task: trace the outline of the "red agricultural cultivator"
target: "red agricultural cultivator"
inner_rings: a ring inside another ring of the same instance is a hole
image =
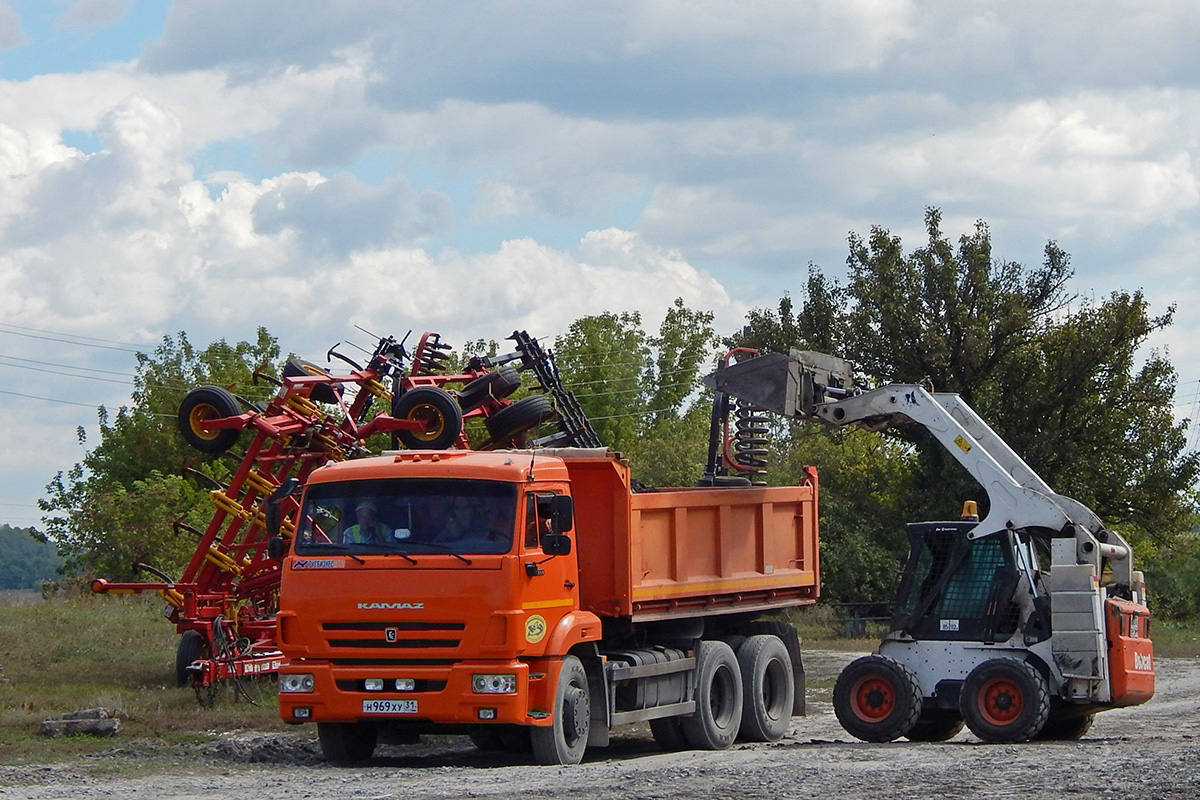
[[[168,604],[166,615],[181,635],[175,664],[179,683],[194,686],[201,703],[212,703],[220,680],[274,672],[285,663],[275,643],[281,561],[271,556],[266,532],[268,500],[289,477],[304,482],[310,471],[324,464],[369,454],[366,439],[377,434],[390,435],[393,447],[430,450],[471,447],[463,420],[481,418],[488,435],[475,449],[526,445],[599,447],[599,441],[572,394],[563,388],[553,356],[524,332],[515,332],[515,351],[499,357],[471,357],[462,372],[448,372],[451,348],[435,333],[424,333],[411,357],[394,337],[381,338],[365,367],[332,349],[328,354],[352,368],[339,375],[297,358],[285,364],[282,380],[254,373],[279,385],[277,394],[266,404],[253,404],[218,386],[200,386],[184,396],[177,417],[184,440],[206,454],[229,452],[247,430],[253,436],[228,485],[215,484],[209,494],[216,509],[203,532],[177,522],[176,533],[186,531],[198,536],[197,548],[178,581],[148,565],[137,565],[162,581],[119,583],[97,578],[91,588],[98,593],[160,592]],[[535,393],[514,402],[507,399],[520,387],[522,370],[536,375]],[[531,428],[557,417],[558,431],[532,443],[525,441]],[[290,536],[296,494],[283,499],[280,509],[284,537]],[[388,411],[372,414],[379,400]]]

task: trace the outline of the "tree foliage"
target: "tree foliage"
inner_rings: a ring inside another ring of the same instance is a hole
[[[170,574],[178,573],[194,549],[194,542],[172,533],[175,519],[203,529],[211,512],[205,490],[180,476],[184,464],[219,481],[228,477],[234,462],[201,455],[185,444],[175,424],[180,401],[189,389],[206,384],[222,386],[251,402],[269,397],[275,389],[269,384],[253,385],[251,377],[256,368],[279,360],[279,348],[274,338],[260,327],[256,341],[230,345],[222,339],[198,350],[183,333],[165,338],[153,354],[138,354],[131,403],[111,415],[105,407],[98,410],[99,443],[68,471],[59,473],[47,487],[47,497],[40,501],[46,527],[42,538],[57,545],[65,560],[64,569],[121,580],[135,577],[134,563],[146,563]],[[79,429],[80,442],[87,441],[85,430]]]
[[[42,581],[53,579],[61,560],[54,547],[36,538],[32,529],[13,528],[8,525],[0,525],[0,589],[36,589]]]
[[[852,361],[866,386],[895,382],[920,383],[961,395],[1051,486],[1093,508],[1106,523],[1131,537],[1143,555],[1191,527],[1197,511],[1192,490],[1200,473],[1200,456],[1185,452],[1185,424],[1174,422],[1170,405],[1177,377],[1165,356],[1155,352],[1139,364],[1139,357],[1149,335],[1171,324],[1173,309],[1155,317],[1141,292],[1120,292],[1098,301],[1086,301],[1067,292],[1071,258],[1053,242],[1046,244],[1041,265],[1033,267],[994,259],[988,225],[981,221],[955,244],[941,231],[941,213],[930,208],[925,214],[926,242],[906,255],[900,238],[876,226],[866,238],[850,234],[847,284],[828,281],[811,265],[800,309],[786,294],[776,308],[751,312],[746,330],[727,342],[784,353],[791,347],[827,351]],[[888,497],[885,488],[842,483],[837,452],[822,452],[827,526],[823,529],[827,580],[847,563],[859,576],[849,586],[877,582],[876,566],[855,546],[843,547],[837,527],[845,523],[871,554],[901,550],[903,520],[953,518],[965,499],[987,500],[983,491],[923,429],[904,425],[887,433],[895,447],[885,452],[859,451],[860,465],[882,475],[899,456],[912,471],[892,476],[908,494]],[[874,515],[847,497],[866,489],[884,502]]]
[[[698,377],[710,365],[716,340],[711,313],[688,309],[681,299],[676,299],[665,315],[656,336],[645,334],[638,313],[606,313],[578,319],[556,343],[555,354],[569,389],[574,391],[602,442],[629,457],[636,479],[652,485],[693,485],[702,474],[706,450],[708,413],[707,402],[698,392]]]

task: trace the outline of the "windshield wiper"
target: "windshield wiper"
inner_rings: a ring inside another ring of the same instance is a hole
[[[420,545],[435,548],[441,551],[449,554],[468,565],[472,564],[471,560],[467,558],[450,547],[440,543],[429,541],[418,542]]]
[[[324,543],[311,543],[305,546],[305,550],[317,550],[322,553],[327,551],[343,554],[348,556],[361,564],[366,564],[365,560],[360,557],[349,550],[350,545],[336,543],[334,542],[326,542]]]
[[[389,549],[384,555],[397,555],[414,565],[418,563],[416,559],[412,557],[406,552],[395,549]]]

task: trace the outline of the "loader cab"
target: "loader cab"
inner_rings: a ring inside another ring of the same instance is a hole
[[[1035,556],[1028,536],[1012,531],[1004,531],[972,540],[967,536],[978,524],[974,521],[912,523],[907,526],[910,550],[897,595],[891,631],[919,640],[941,640],[987,642],[1006,641],[1021,628],[1023,611],[1014,598],[1021,575],[1036,572]]]

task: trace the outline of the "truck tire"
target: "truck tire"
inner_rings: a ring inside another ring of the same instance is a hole
[[[992,743],[1013,743],[1029,741],[1041,731],[1048,719],[1050,703],[1047,681],[1039,671],[1027,662],[1011,658],[994,658],[981,663],[970,672],[963,684],[960,696],[960,710],[968,728],[981,740]]]
[[[905,736],[911,742],[940,742],[947,741],[960,733],[964,727],[963,719],[953,717],[927,718],[922,716]]]
[[[489,398],[505,398],[512,394],[521,384],[520,376],[517,370],[506,366],[478,378],[465,385],[457,394],[457,400],[464,413],[471,411],[483,404]]]
[[[179,686],[187,686],[190,682],[190,676],[187,669],[197,659],[207,657],[208,645],[199,631],[195,630],[187,630],[181,636],[177,647],[176,660],[176,670],[177,682]]]
[[[740,668],[734,652],[725,642],[716,640],[702,640],[696,648],[696,710],[694,714],[681,719],[681,729],[688,742],[696,749],[717,750],[727,748],[736,738],[741,724],[743,701],[743,691]]]
[[[577,764],[581,761],[587,744],[590,725],[590,700],[587,675],[582,664],[578,658],[569,655],[564,658],[557,683],[551,725],[546,727],[531,727],[530,732],[531,744],[535,761],[542,765],[560,765]]]
[[[526,397],[498,411],[487,418],[485,424],[491,436],[498,440],[510,439],[553,417],[555,412],[548,398],[538,393]]]
[[[785,735],[791,720],[795,688],[790,657],[784,643],[776,636],[759,634],[748,638],[736,651],[744,693],[740,738],[757,742],[777,741]]]
[[[448,448],[458,440],[462,429],[462,411],[457,402],[447,391],[437,387],[425,386],[409,389],[394,399],[391,416],[400,419],[418,420],[425,423],[424,430],[398,430],[395,435],[406,448],[417,450],[438,450]]]
[[[1094,713],[1068,717],[1056,716],[1052,713],[1043,727],[1034,738],[1048,741],[1055,740],[1064,741],[1081,739],[1092,727],[1095,717]]]
[[[916,676],[908,667],[893,659],[878,655],[869,655],[851,662],[840,674],[835,684],[833,698],[835,714],[845,730],[857,738],[870,742],[888,742],[907,735],[916,724],[922,708],[922,696]]]
[[[650,728],[655,741],[665,752],[676,752],[688,749],[689,745],[681,726],[680,717],[655,718],[649,721]]]
[[[186,442],[196,449],[206,453],[219,454],[231,448],[239,437],[240,429],[205,430],[201,425],[207,421],[241,415],[240,406],[232,394],[223,388],[215,386],[202,386],[190,390],[181,402],[177,417],[179,428]]]
[[[319,743],[327,762],[336,765],[342,765],[365,761],[370,759],[376,747],[377,731],[375,724],[366,722],[350,723],[337,723],[319,722],[317,726]]]

